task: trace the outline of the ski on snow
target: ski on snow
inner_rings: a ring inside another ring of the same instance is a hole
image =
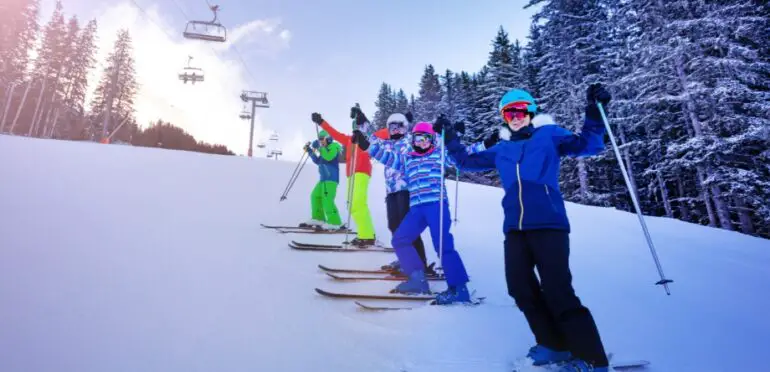
[[[291,226],[271,225],[259,224],[264,228],[273,229],[281,233],[317,234],[355,234],[355,232],[351,230],[347,229],[331,230],[326,230],[315,227],[307,226],[306,227],[300,226]]]
[[[366,294],[346,293],[332,292],[316,288],[315,287],[316,292],[324,296],[335,298],[358,299],[381,300],[393,300],[416,301],[429,301],[435,299],[435,294],[431,295],[406,295],[398,294],[380,295]]]
[[[363,302],[360,300],[388,300],[411,301],[416,301],[429,302],[428,305],[435,305],[435,297],[437,293],[426,295],[411,295],[397,294],[383,295],[365,294],[332,292],[316,288],[315,291],[324,296],[335,298],[354,299],[356,304],[363,309],[375,311],[390,310],[407,310],[414,309],[414,306],[401,306],[397,307],[379,306],[371,305]],[[473,298],[471,303],[462,303],[456,305],[471,306],[481,305],[485,297]],[[443,305],[446,306],[457,306],[455,305]]]
[[[645,360],[613,361],[613,353],[608,353],[608,359],[611,368],[618,371],[624,371],[641,369],[651,364],[649,361]],[[512,372],[537,370],[548,371],[553,371],[558,369],[558,365],[544,366],[534,366],[530,364],[531,360],[524,361],[523,358],[521,364],[525,364],[525,366],[517,366]]]
[[[318,268],[326,272],[334,273],[355,274],[370,274],[374,275],[378,274],[398,276],[403,276],[395,271],[380,269],[350,269],[332,268],[319,264]],[[443,275],[431,275],[427,274],[426,277],[433,278],[439,278],[444,279]]]
[[[376,280],[393,281],[406,281],[408,277],[402,276],[396,276],[392,275],[384,276],[353,276],[339,275],[339,273],[334,273],[326,272],[324,273],[335,280],[344,281]],[[442,277],[430,276],[426,276],[426,279],[430,281],[441,281],[446,280]]]
[[[372,246],[361,248],[348,244],[335,245],[303,243],[292,240],[289,244],[291,248],[300,250],[323,251],[348,252],[396,252],[392,247]]]

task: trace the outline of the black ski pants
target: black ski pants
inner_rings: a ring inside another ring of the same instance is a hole
[[[386,197],[386,205],[388,224],[388,228],[393,234],[399,226],[410,209],[410,195],[408,190],[403,190],[397,192],[388,194]],[[424,244],[420,236],[418,236],[412,243],[424,265],[427,269],[427,262]]]
[[[565,231],[541,229],[543,230],[517,231],[512,230],[506,233],[505,242],[505,267],[508,290],[525,317],[538,344],[560,351],[568,350],[575,357],[590,363],[597,367],[604,367],[608,365],[607,356],[592,314],[581,302],[574,292],[569,264],[569,233]],[[534,274],[535,267],[541,280]]]

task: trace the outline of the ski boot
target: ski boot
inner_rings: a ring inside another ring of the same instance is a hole
[[[447,305],[460,302],[463,303],[470,303],[471,301],[469,291],[468,293],[467,285],[463,284],[458,286],[451,286],[445,291],[440,293],[436,296],[435,303],[437,305]]]
[[[303,228],[314,228],[318,229],[322,227],[325,223],[325,221],[318,220],[314,219],[310,219],[309,221],[305,222],[299,224],[298,227]]]
[[[370,239],[360,239],[356,237],[352,240],[349,244],[358,248],[366,248],[371,247],[376,245],[376,241],[374,238]]]
[[[430,288],[428,283],[422,270],[416,270],[408,276],[407,281],[401,283],[396,286],[390,293],[415,294],[423,294],[430,293]]]
[[[400,269],[400,263],[397,259],[389,264],[381,266],[381,269],[393,272],[394,274],[398,273],[401,274]],[[405,273],[404,276],[406,276]]]
[[[426,276],[431,277],[440,277],[440,274],[434,269],[435,263],[436,262],[434,262],[425,267],[424,271],[425,269]]]
[[[571,353],[568,351],[556,351],[539,344],[530,348],[527,356],[533,360],[533,365],[538,366],[566,362],[571,359]]]
[[[608,367],[595,367],[591,365],[591,364],[579,359],[574,359],[560,366],[555,372],[607,372],[609,371]]]

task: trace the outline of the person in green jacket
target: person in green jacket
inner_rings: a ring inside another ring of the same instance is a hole
[[[307,151],[312,161],[318,166],[320,178],[313,190],[311,194],[311,209],[312,217],[310,221],[298,225],[301,227],[312,227],[330,230],[343,228],[338,209],[335,204],[336,193],[339,181],[339,155],[343,150],[341,145],[333,140],[326,131],[320,130],[317,140],[305,145],[305,151]]]

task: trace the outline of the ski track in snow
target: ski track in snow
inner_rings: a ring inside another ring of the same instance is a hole
[[[419,307],[414,310],[375,312],[360,309],[350,300],[329,299],[315,293],[314,288],[353,292],[386,293],[396,282],[377,281],[339,282],[328,277],[316,266],[374,268],[394,260],[393,253],[344,253],[295,251],[286,246],[290,240],[338,244],[345,235],[282,234],[259,227],[259,223],[293,225],[309,218],[309,193],[319,176],[312,164],[307,165],[284,202],[278,201],[297,163],[91,143],[0,136],[0,371],[397,371],[512,371],[534,341],[523,317],[507,293],[503,271],[501,189],[461,183],[457,225],[451,228],[478,295],[487,298],[479,307]],[[594,314],[607,349],[619,360],[651,360],[647,371],[761,371],[762,359],[739,356],[762,355],[770,341],[770,301],[764,294],[770,286],[770,241],[664,218],[646,218],[666,276],[674,280],[671,297],[654,284],[659,278],[635,214],[568,203],[574,283],[578,294]],[[375,163],[368,201],[380,241],[390,243],[385,212],[382,166]],[[337,206],[345,211],[345,187],[339,186]],[[453,214],[455,182],[448,181],[447,191]],[[413,302],[374,301],[377,305],[419,305]],[[444,289],[444,282],[430,282],[434,290]],[[428,232],[422,234],[428,248],[432,247]]]

